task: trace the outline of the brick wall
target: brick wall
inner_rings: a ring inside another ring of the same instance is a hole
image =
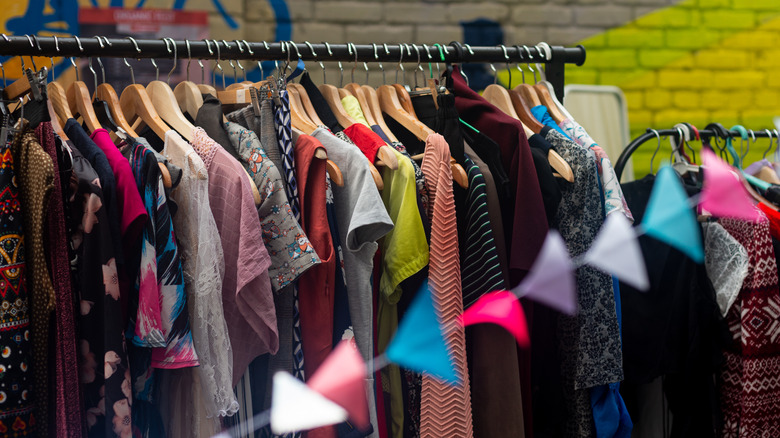
[[[226,39],[273,40],[279,19],[271,3],[281,1],[288,7],[293,41],[345,43],[443,43],[463,39],[462,21],[485,18],[497,21],[503,30],[506,44],[531,44],[541,41],[562,45],[584,44],[589,53],[584,67],[567,68],[567,83],[618,85],[625,91],[628,100],[632,133],[638,133],[648,127],[670,127],[681,120],[700,125],[716,120],[728,126],[739,122],[750,128],[770,127],[780,96],[780,75],[775,73],[780,66],[780,2],[773,0],[510,0],[484,1],[452,0],[361,0],[218,0],[239,25],[233,30],[216,10],[216,0],[186,0],[185,9],[209,11],[212,38]],[[21,0],[0,12],[0,25],[10,18],[23,12],[29,0]],[[146,0],[144,8],[171,8],[175,0]],[[338,71],[332,63],[328,67],[328,81],[337,81]],[[375,84],[382,81],[374,63],[369,81]],[[12,59],[6,66],[10,78],[16,70]],[[385,68],[391,78],[397,66],[386,63]],[[344,76],[348,77],[352,66],[345,62]],[[83,6],[91,6],[92,0],[77,0]],[[362,65],[355,79],[364,80]],[[137,0],[125,0],[125,4],[133,7]],[[109,0],[98,0],[98,5],[107,6]],[[310,67],[318,76],[319,67]]]

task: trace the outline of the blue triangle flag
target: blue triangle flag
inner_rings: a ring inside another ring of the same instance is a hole
[[[642,223],[645,233],[676,248],[687,255],[697,263],[701,263],[705,260],[699,227],[694,213],[688,201],[688,197],[672,167],[666,166],[659,170],[646,210]]]
[[[385,352],[388,359],[402,367],[434,376],[442,380],[456,384],[458,380],[435,308],[430,290],[426,281],[410,306]]]

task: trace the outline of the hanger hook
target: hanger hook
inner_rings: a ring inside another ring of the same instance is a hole
[[[242,80],[246,82],[246,73],[245,69],[241,63],[240,59],[236,59],[236,63],[239,68],[242,72]],[[244,49],[242,45],[242,41],[245,45],[246,43],[248,48],[248,42],[247,44],[245,40],[241,40],[235,39],[237,40],[234,40],[238,47],[240,53],[242,54],[244,53]],[[251,51],[250,49],[250,54],[254,54]]]
[[[499,44],[502,49],[506,64],[506,66],[509,76],[509,82],[508,87],[511,87],[512,82],[511,73],[510,62],[510,58],[507,52],[507,47],[503,44]]]
[[[221,51],[219,46],[219,42],[215,39],[212,40],[215,45],[217,53],[217,60],[216,67],[219,69],[223,84],[223,90],[225,87],[225,78],[224,71],[221,65]],[[216,81],[214,76],[213,75],[213,79],[212,82]],[[212,70],[212,74],[214,75],[214,73]]]
[[[775,129],[771,131],[773,131],[775,138],[776,149],[775,156],[777,156],[777,154],[780,149],[780,134],[777,129]]]
[[[188,58],[186,70],[186,81],[189,81],[190,68],[191,60],[191,48],[190,43],[188,39],[185,39],[185,45],[187,50],[187,54]]]
[[[405,74],[405,70],[402,63],[403,61],[404,52],[404,48],[402,44],[399,44],[400,56],[398,66],[395,73],[395,82],[398,83],[398,72],[401,71]]]
[[[651,158],[650,169],[650,174],[654,174],[654,160],[656,156],[656,155],[660,149],[662,140],[661,139],[660,135],[657,130],[653,129],[649,130],[654,133],[657,138],[658,141],[657,146]]]
[[[764,131],[767,135],[769,139],[769,147],[765,151],[762,156],[763,159],[765,159],[770,150],[771,152],[773,140],[772,133],[769,129],[765,129]]]
[[[166,45],[166,49],[169,54],[171,53],[171,49],[169,46],[169,41],[173,47],[173,51],[174,57],[173,64],[171,70],[168,72],[166,84],[170,85],[170,79],[172,74],[175,70],[177,66],[178,58],[177,49],[176,44],[173,38],[164,38]]]
[[[154,80],[159,80],[159,68],[154,58],[150,58],[152,64],[155,68],[156,72],[156,79]]]
[[[328,42],[324,42],[324,44],[328,53],[328,55],[332,57],[333,53]],[[323,73],[323,83],[326,83],[326,72],[323,64],[321,63],[320,63]],[[339,65],[341,69],[340,62],[339,64]]]
[[[358,54],[357,53],[356,46],[352,42],[348,43],[348,47],[351,47],[350,53],[351,55],[353,51],[354,53],[354,59],[353,66],[351,72],[351,80],[353,84],[355,82],[354,75],[357,65]]]
[[[532,68],[531,62],[533,59],[533,57],[529,48],[525,45],[522,46],[526,52],[526,54],[528,58],[526,61],[527,66],[530,72],[533,73],[534,79],[534,83],[536,83],[537,79],[536,71]]]
[[[413,49],[414,48],[417,58],[417,64],[414,69],[414,73],[415,89],[419,88],[418,81],[418,70],[422,69],[421,65],[421,61],[420,52],[418,47],[416,44],[412,44]]]
[[[236,67],[234,63],[234,59],[231,57],[227,59],[228,63],[231,67],[233,71],[234,77],[234,83],[237,82],[237,72]],[[222,43],[225,45],[226,49],[230,50],[231,48],[229,44],[226,40],[222,39]],[[223,79],[224,81],[224,76]]]
[[[80,80],[79,75],[79,69],[73,57],[71,57],[73,56],[69,57],[71,63],[74,68],[76,76],[76,80],[77,82]]]
[[[93,67],[92,62],[92,57],[89,57],[88,60],[88,68],[93,75],[94,85],[95,91],[97,88],[97,76],[96,72]]]
[[[516,66],[517,70],[521,73],[522,83],[525,83],[525,79],[524,72],[520,66],[520,61],[522,58],[522,54],[521,47],[518,45],[514,45],[514,46],[518,52],[519,58],[516,64]]]
[[[25,34],[25,36],[28,40],[31,46],[31,48],[35,49],[35,45],[33,42],[32,38],[29,34]],[[32,55],[30,55],[30,59],[32,63],[33,67],[33,70],[37,72],[37,67],[35,63]]]

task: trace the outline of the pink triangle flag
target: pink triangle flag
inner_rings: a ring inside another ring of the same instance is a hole
[[[701,154],[704,167],[704,177],[700,203],[701,208],[717,217],[724,217],[754,221],[760,217],[748,192],[740,179],[739,175],[733,171],[731,167],[720,159],[711,151],[707,149],[702,149]]]
[[[584,262],[594,267],[617,277],[622,281],[640,290],[645,291],[649,288],[649,283],[645,265],[637,237],[628,220],[620,213],[608,215],[600,231],[584,256]]]
[[[520,346],[526,347],[530,344],[525,316],[518,298],[512,293],[508,291],[495,291],[484,295],[465,311],[463,313],[460,318],[461,323],[465,326],[482,323],[491,323],[499,325],[511,333],[516,339]]]
[[[355,426],[363,430],[368,428],[369,422],[366,383],[367,370],[366,365],[353,342],[343,340],[331,353],[308,380],[307,385],[312,389],[342,407],[348,412],[349,418]]]
[[[551,307],[566,314],[573,315],[577,313],[577,301],[574,276],[574,266],[571,260],[565,243],[559,233],[554,230],[550,230],[539,254],[530,271],[523,281],[511,291],[520,297],[526,297]]]

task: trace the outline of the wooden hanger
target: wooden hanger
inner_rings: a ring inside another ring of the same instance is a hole
[[[343,127],[348,127],[358,122],[356,121],[347,114],[342,105],[338,90],[335,86],[328,84],[321,84],[318,88],[323,95],[329,106],[333,112],[339,124]],[[370,164],[370,170],[375,183],[379,190],[383,190],[383,181],[380,174],[372,162]]]
[[[399,98],[395,87],[390,85],[382,85],[377,90],[381,110],[403,126],[419,139],[425,141],[430,134],[435,132],[410,113],[405,110]]]
[[[5,99],[10,100],[16,100],[20,97],[31,91],[31,87],[27,77],[24,74],[23,76],[4,88],[3,93]]]
[[[371,126],[378,125],[372,113],[366,96],[364,91],[361,86],[356,83],[350,83],[345,86],[344,89],[345,90],[357,99],[361,109],[362,109],[364,116],[370,127]]]
[[[68,105],[75,116],[81,115],[87,127],[91,133],[98,129],[102,128],[94,111],[90,94],[84,82],[80,81],[74,81],[71,85],[66,93]]]
[[[314,157],[318,159],[322,159],[326,160],[326,170],[331,180],[336,186],[343,187],[344,185],[343,175],[337,164],[328,158],[327,151],[324,147],[317,147],[315,150]],[[292,130],[295,135],[293,137],[297,142],[297,138],[301,135],[306,135],[302,132],[293,126]]]
[[[174,95],[181,110],[190,115],[190,117],[194,119],[197,117],[198,111],[202,106],[204,101],[202,94],[203,94],[195,83],[190,81],[183,81],[174,87]]]
[[[395,90],[397,94],[398,99],[403,109],[408,113],[414,117],[418,119],[412,103],[411,97],[406,89],[403,85],[399,84],[392,84],[392,86]]]
[[[511,101],[514,114],[507,111],[497,105],[500,109],[509,115],[520,120],[523,125],[526,135],[529,139],[534,133],[539,133],[545,126],[534,117],[522,95],[517,89],[523,85],[528,84],[522,84],[508,92]],[[573,172],[569,164],[554,150],[550,149],[547,156],[549,164],[557,173],[560,177],[569,182],[574,182],[574,177]]]
[[[508,90],[501,85],[493,84],[489,84],[485,89],[482,96],[489,102],[498,108],[506,114],[516,119],[520,119],[514,107]]]
[[[529,105],[521,93],[515,89],[509,91],[511,101],[517,115],[525,127],[526,126],[532,133],[539,133],[545,126],[535,118],[532,113]]]
[[[317,87],[323,95],[326,101],[333,112],[339,124],[344,128],[348,127],[358,122],[347,113],[342,104],[340,95],[337,87],[329,84],[322,84]]]
[[[73,118],[73,116],[68,105],[65,90],[58,82],[49,82],[47,86],[48,104],[51,122],[54,130],[63,140],[67,140],[68,138],[64,132],[63,127],[69,118]]]
[[[105,102],[117,126],[123,130],[132,137],[140,137],[125,118],[116,93],[112,86],[107,83],[103,83],[98,86],[96,93],[97,98]],[[168,169],[164,163],[158,163],[163,182],[165,188],[172,188],[172,178]]]
[[[122,112],[130,123],[134,123],[139,119],[149,127],[160,139],[164,139],[167,132],[171,129],[163,120],[159,115],[153,104],[146,90],[142,85],[137,84],[133,84],[126,87],[123,91],[120,97],[120,105]]]
[[[425,141],[429,135],[436,133],[417,119],[412,117],[409,113],[405,111],[398,97],[395,87],[387,85],[382,85],[377,90],[382,111],[387,114],[415,135],[419,139]],[[463,188],[468,188],[468,176],[462,166],[458,163],[451,159],[451,168],[454,181]]]
[[[377,92],[374,88],[368,85],[363,85],[362,88],[366,97],[368,106],[368,112],[371,112],[378,125],[391,142],[399,142],[386,124],[382,112]]]
[[[291,123],[294,128],[296,128],[306,134],[310,135],[317,129],[317,125],[309,118],[307,113],[303,109],[303,105],[296,89],[290,88],[288,92],[290,107]]]
[[[107,83],[103,83],[98,86],[95,94],[97,98],[105,102],[111,115],[118,127],[125,131],[129,135],[133,137],[139,137],[135,130],[133,130],[123,113],[119,103],[119,99],[115,91],[111,85]]]
[[[559,124],[567,117],[559,110],[558,106],[552,97],[549,91],[545,85],[539,83],[533,86],[542,104],[547,108],[549,113],[555,122]]]
[[[217,97],[217,92],[216,88],[210,85],[204,84],[197,84],[197,87],[201,94],[209,94],[215,97]]]
[[[305,88],[301,85],[297,83],[289,83],[287,87],[289,92],[291,90],[295,90],[303,106],[305,112],[315,125],[320,126],[326,126],[319,117],[310,100]]]
[[[149,83],[146,88],[148,94],[154,107],[164,121],[186,139],[191,142],[194,138],[194,132],[195,126],[190,123],[184,116],[170,87],[166,82],[157,80]]]
[[[527,84],[519,84],[513,89],[521,95],[530,108],[542,105],[541,101],[535,89],[531,85]]]

